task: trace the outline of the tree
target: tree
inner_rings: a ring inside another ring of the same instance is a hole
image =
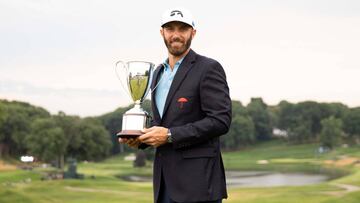
[[[102,122],[106,129],[109,133],[110,139],[112,142],[111,154],[115,154],[124,152],[125,150],[129,150],[129,148],[125,148],[124,145],[120,145],[117,137],[116,134],[121,131],[122,127],[122,117],[125,112],[130,109],[130,105],[129,107],[116,109],[114,112],[108,113],[97,118]]]
[[[253,122],[250,117],[241,116],[239,115],[235,115],[237,116],[233,117],[231,126],[229,131],[227,135],[222,137],[221,139],[221,143],[224,148],[227,149],[231,150],[239,148],[241,146],[246,146],[254,143],[256,139],[255,134],[255,127]]]
[[[240,101],[232,101],[232,122],[229,131],[226,135],[221,137],[221,145],[224,149],[231,150],[239,148],[239,147],[249,145],[254,143],[256,139],[255,134],[255,129],[254,124],[251,118],[248,113],[247,109],[244,107]]]
[[[298,120],[297,124],[292,127],[293,128],[288,129],[288,141],[293,144],[299,144],[308,141],[312,134],[311,133],[311,125],[309,121]]]
[[[295,127],[295,126],[299,120],[300,120],[297,112],[296,111],[296,105],[288,102],[286,101],[281,101],[278,106],[279,106],[279,112],[278,128],[289,131],[291,128]]]
[[[271,138],[272,134],[272,127],[270,124],[270,116],[268,111],[267,110],[267,106],[263,101],[261,98],[252,98],[250,103],[247,106],[247,110],[255,125],[255,133],[257,140],[268,140]]]
[[[13,155],[20,155],[26,153],[27,149],[26,150],[25,140],[30,131],[30,123],[31,121],[24,111],[22,111],[16,108],[9,108],[8,111],[7,122],[6,120],[5,126],[8,137],[8,141],[7,142],[11,148],[10,149],[10,153]]]
[[[45,117],[49,117],[50,114],[45,110],[39,107],[33,106],[27,103],[14,101],[10,102],[6,100],[0,100],[0,142],[1,140],[0,149],[0,154],[9,154],[13,156],[17,156],[26,153],[27,151],[25,140],[30,130],[30,126],[31,122],[37,118]]]
[[[64,164],[64,157],[68,143],[66,137],[62,128],[57,126],[53,118],[41,118],[34,121],[31,126],[31,132],[27,138],[26,142],[31,153],[42,160],[49,162],[55,159],[59,168],[63,168]]]
[[[274,129],[275,127],[280,128],[278,127],[279,125],[279,116],[280,110],[279,106],[268,106],[267,110],[269,114],[270,122],[270,127],[271,125]]]
[[[111,154],[115,154],[125,152],[132,152],[135,150],[125,145],[119,144],[117,135],[116,134],[121,131],[122,127],[122,117],[124,113],[134,106],[135,105],[130,105],[126,107],[121,107],[112,112],[105,114],[101,116],[97,117],[102,123],[105,127],[106,129],[109,133],[110,138],[112,142]],[[151,103],[149,100],[144,100],[141,106],[143,109],[149,113],[151,118],[150,119],[152,118]],[[150,152],[150,150],[147,150],[147,155],[152,156],[153,152]]]
[[[75,157],[78,149],[81,147],[82,142],[81,133],[79,129],[79,127],[81,120],[78,116],[67,116],[64,112],[60,112],[56,115],[52,117],[56,123],[56,125],[62,129],[66,138],[67,139],[69,144],[68,144],[66,152],[66,156],[70,156]]]
[[[5,105],[0,102],[0,158],[1,158],[5,150],[5,146],[4,142],[5,136],[6,136],[4,132],[4,128],[6,120],[6,116],[7,116],[6,114]]]
[[[343,135],[342,126],[342,122],[341,120],[336,118],[333,116],[330,117],[325,119],[324,118],[321,122],[322,129],[321,130],[320,137],[320,141],[322,145],[331,149],[337,145],[340,144],[341,138],[342,133]]]
[[[108,155],[111,147],[111,142],[109,138],[109,134],[99,120],[92,118],[86,118],[82,119],[79,125],[79,131],[81,138],[81,143],[80,147],[76,151],[76,158],[83,160],[100,160]]]
[[[350,109],[344,119],[344,128],[346,133],[348,133],[351,138],[358,142],[360,141],[360,108],[358,107],[359,108],[354,108]]]
[[[237,116],[249,116],[247,109],[246,109],[240,101],[232,101],[232,117]]]
[[[298,111],[302,121],[304,122],[308,122],[309,128],[310,126],[310,131],[311,133],[309,137],[303,137],[308,141],[315,141],[317,137],[316,136],[320,133],[321,129],[321,120],[324,118],[328,117],[329,115],[322,116],[322,110],[321,112],[320,104],[317,103],[312,101],[305,101],[307,102],[302,102],[297,104],[297,111]]]
[[[279,105],[279,118],[278,127],[287,131],[289,136],[289,140],[293,143],[315,142],[318,141],[318,136],[321,130],[321,120],[328,117],[333,116],[336,118],[343,118],[347,111],[347,106],[337,103],[318,103],[311,101],[302,102],[297,104],[292,104],[283,100]]]

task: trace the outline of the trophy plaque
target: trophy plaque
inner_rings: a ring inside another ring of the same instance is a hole
[[[124,89],[132,99],[134,103],[134,107],[123,114],[122,123],[122,128],[121,132],[117,133],[117,136],[121,138],[135,138],[143,134],[141,130],[149,126],[150,118],[149,114],[141,108],[141,104],[146,97],[150,89],[153,73],[155,65],[151,62],[139,61],[130,61],[125,63],[119,60],[116,64],[116,72],[119,79]]]

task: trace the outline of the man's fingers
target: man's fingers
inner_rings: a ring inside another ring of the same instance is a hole
[[[125,143],[129,140],[126,138],[118,138],[118,141],[121,143]]]
[[[126,144],[127,144],[131,147],[135,148],[139,146],[140,142],[141,143],[139,139],[135,138],[137,139],[129,139]]]
[[[129,146],[134,148],[138,147],[141,142],[140,140],[136,138],[137,139],[129,138],[131,139],[127,138],[118,138],[118,141],[121,143],[127,144]]]
[[[133,145],[139,142],[138,141],[137,139],[132,139],[130,140],[129,140],[128,144]]]
[[[144,143],[152,146],[157,147],[163,144],[164,144],[163,137],[163,128],[164,127],[154,126],[150,128],[145,128],[141,130],[144,134],[135,139],[119,138],[119,142],[121,143],[125,143],[131,147],[137,147],[140,145],[138,144]]]
[[[130,147],[137,147],[138,145],[138,143],[136,142],[132,142],[128,144]]]
[[[152,137],[152,135],[149,131],[149,133],[146,133],[138,137],[138,139],[142,142],[147,142],[145,141]]]
[[[153,131],[156,126],[154,126],[150,128],[145,128],[140,131],[144,133],[145,133],[145,134],[152,131],[152,129]]]

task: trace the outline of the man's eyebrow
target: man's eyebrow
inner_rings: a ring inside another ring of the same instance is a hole
[[[179,27],[181,28],[190,28],[192,27],[186,24],[184,24]]]

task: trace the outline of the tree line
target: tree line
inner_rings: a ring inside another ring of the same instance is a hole
[[[0,158],[3,156],[10,156],[16,158],[22,155],[32,155],[41,161],[52,163],[59,168],[63,168],[65,159],[71,157],[80,160],[88,160],[93,161],[100,160],[108,156],[110,153],[111,142],[109,138],[109,134],[99,119],[95,118],[81,118],[77,116],[70,116],[60,112],[56,115],[52,115],[43,108],[34,106],[24,102],[0,100]]]
[[[312,101],[307,101],[294,104],[286,101],[281,101],[278,105],[272,106],[267,105],[261,98],[252,98],[249,104],[245,107],[240,101],[233,101],[233,119],[231,128],[228,134],[222,140],[222,146],[226,149],[237,149],[243,146],[254,144],[255,142],[268,140],[278,136],[292,144],[311,143],[317,143],[330,149],[342,143],[355,144],[360,144],[360,108],[350,108],[343,104],[339,103],[320,103]]]
[[[133,106],[122,107],[101,116],[81,118],[77,116],[67,115],[62,112],[52,115],[44,109],[24,102],[0,100],[0,156],[7,156],[18,157],[25,154],[33,155],[39,160],[47,162],[54,162],[57,166],[63,167],[65,158],[75,158],[79,160],[97,161],[119,153],[135,151],[119,143],[115,134],[121,130],[122,115]],[[277,105],[268,105],[260,98],[254,98],[245,106],[239,101],[232,101],[232,124],[228,133],[220,138],[223,150],[234,150],[278,137],[287,141],[291,144],[310,143],[317,143],[330,149],[342,143],[360,144],[360,108],[350,108],[340,103],[320,103],[312,101],[293,103],[282,101]],[[146,111],[151,112],[150,102],[146,100],[142,106]],[[155,152],[150,148],[144,151],[150,159]]]

